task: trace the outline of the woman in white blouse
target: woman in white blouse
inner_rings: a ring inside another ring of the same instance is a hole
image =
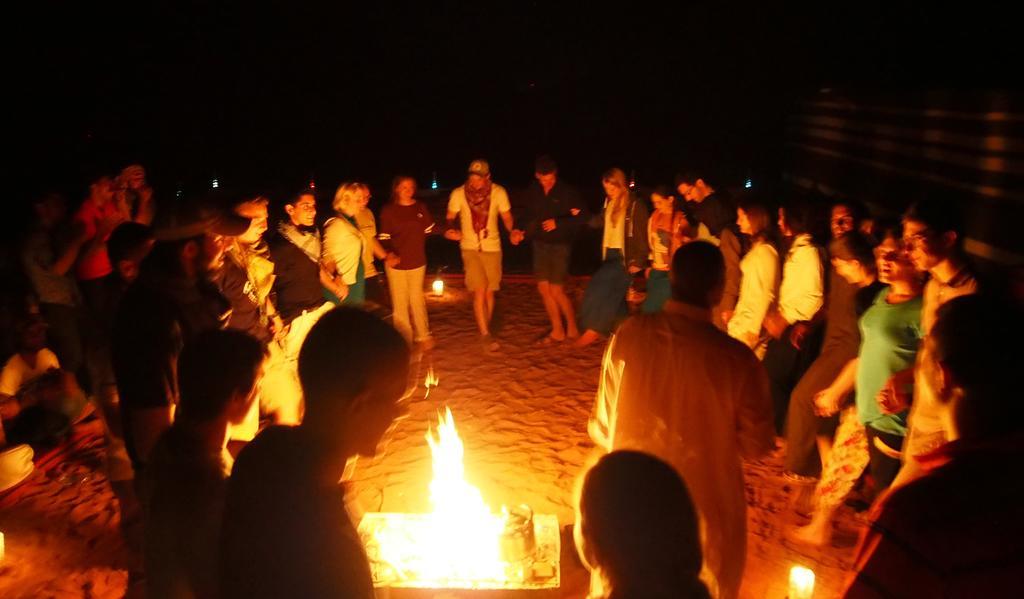
[[[766,339],[762,332],[763,324],[770,308],[776,300],[780,278],[779,256],[771,237],[772,215],[764,203],[754,196],[748,196],[740,201],[737,211],[737,224],[740,230],[750,241],[750,248],[740,263],[741,281],[738,301],[727,328],[729,335],[743,342],[757,353],[759,358],[763,357]]]
[[[365,301],[365,270],[363,260],[363,246],[365,240],[356,223],[355,215],[361,208],[361,202],[364,186],[358,183],[344,183],[337,189],[332,205],[337,215],[325,222],[323,241],[323,262],[333,268],[336,274],[342,276],[344,296],[339,298],[325,289],[325,297],[336,304],[359,305]]]

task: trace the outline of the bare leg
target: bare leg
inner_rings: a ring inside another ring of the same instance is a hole
[[[827,437],[817,436],[816,439],[823,470],[825,465],[829,463],[832,449],[832,440]]]
[[[487,326],[489,331],[489,326],[492,321],[495,303],[494,291],[489,289],[485,291],[486,312]]]
[[[480,334],[485,336],[489,335],[490,312],[488,308],[487,296],[488,291],[484,289],[478,289],[474,291],[474,313]]]
[[[602,335],[595,331],[589,329],[584,331],[582,335],[578,337],[574,344],[577,347],[584,347],[601,339]]]
[[[560,341],[564,339],[566,334],[561,320],[561,316],[558,305],[552,293],[554,286],[550,285],[548,281],[538,281],[537,285],[546,311],[548,315],[551,326],[550,338]]]
[[[571,301],[566,294],[563,285],[557,284],[550,284],[550,293],[566,321],[566,335],[570,338],[576,339],[579,336],[574,309]]]

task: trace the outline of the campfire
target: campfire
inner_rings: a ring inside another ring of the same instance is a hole
[[[541,590],[558,588],[560,540],[557,518],[552,515],[534,515],[528,506],[504,507],[500,514],[493,511],[485,502],[479,490],[465,479],[463,461],[464,449],[450,409],[444,408],[435,430],[427,430],[426,440],[432,452],[433,476],[429,488],[432,511],[425,514],[367,513],[358,526],[371,564],[375,586],[380,588],[463,589],[504,589]],[[427,388],[437,383],[431,372]]]

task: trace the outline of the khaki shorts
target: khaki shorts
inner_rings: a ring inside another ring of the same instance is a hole
[[[499,290],[502,273],[502,252],[485,252],[469,250],[462,250],[462,256],[465,273],[465,285],[471,291],[483,289],[494,291]]]

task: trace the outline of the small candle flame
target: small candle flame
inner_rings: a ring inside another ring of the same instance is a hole
[[[425,376],[424,386],[426,390],[425,399],[429,396],[430,392],[433,387],[437,387],[439,383],[439,379],[435,375],[432,365],[428,370],[426,377]]]
[[[801,566],[793,566],[790,571],[788,599],[811,599],[813,595],[815,583],[815,574],[811,569]]]
[[[432,283],[432,291],[435,296],[442,296],[444,292],[444,281],[440,278],[436,278]]]

